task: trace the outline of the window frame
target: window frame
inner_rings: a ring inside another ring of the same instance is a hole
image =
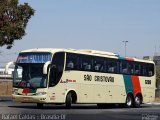
[[[66,69],[66,65],[65,66],[65,71],[70,70],[85,71],[89,72],[93,72],[108,73],[113,74],[130,75],[138,76],[149,77],[154,76],[155,72],[155,68],[154,70],[155,65],[152,63],[142,62],[126,60],[124,59],[125,60],[120,59],[105,57],[90,55],[82,54],[78,53],[74,53],[66,52],[66,63],[67,65],[67,54],[73,55],[73,59],[74,57],[78,60],[76,60],[76,65],[77,67],[73,69]],[[104,70],[102,71],[95,70],[95,61],[104,61],[103,66],[104,64]],[[152,75],[146,75],[148,74],[144,75],[143,72],[143,66],[146,65],[151,66],[150,68],[152,72]],[[89,70],[85,70],[83,67],[83,61],[89,61],[91,62],[87,62],[85,63],[90,63],[91,67],[91,69]],[[123,64],[126,64],[126,73],[122,72],[121,68]],[[116,70],[112,71],[109,71],[109,64],[114,67],[115,67],[114,69]],[[136,73],[136,67],[137,68],[138,68],[137,70],[139,70],[139,73]]]

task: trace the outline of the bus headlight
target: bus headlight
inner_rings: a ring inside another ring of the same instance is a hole
[[[36,93],[36,95],[46,95],[48,93],[44,92],[40,92]]]

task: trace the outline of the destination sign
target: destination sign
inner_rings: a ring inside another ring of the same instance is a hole
[[[17,63],[44,63],[51,60],[51,54],[49,53],[22,53],[21,55],[20,53],[17,59]]]

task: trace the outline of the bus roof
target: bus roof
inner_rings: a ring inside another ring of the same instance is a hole
[[[153,63],[154,65],[154,62],[150,60],[139,59],[135,58],[126,57],[122,57],[118,54],[111,52],[101,51],[97,50],[83,49],[75,49],[67,48],[69,49],[59,48],[37,48],[33,49],[30,49],[21,51],[21,53],[32,52],[48,52],[52,53],[59,52],[63,52],[61,51],[66,52],[76,53],[90,55],[105,57],[113,58],[118,59],[122,59],[130,61],[136,61],[140,62]]]

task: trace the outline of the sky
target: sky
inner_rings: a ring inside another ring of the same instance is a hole
[[[35,15],[30,19],[26,29],[26,34],[22,40],[16,40],[11,50],[7,50],[5,46],[0,48],[1,56],[0,60],[0,64],[8,61],[15,60],[19,52],[22,50],[33,48],[63,48],[86,49],[90,49],[106,51],[117,53],[124,57],[125,53],[124,41],[128,41],[126,48],[126,52],[127,56],[136,57],[140,57],[148,55],[151,56],[156,52],[160,52],[160,0],[20,0],[20,4],[27,2],[35,11]]]

